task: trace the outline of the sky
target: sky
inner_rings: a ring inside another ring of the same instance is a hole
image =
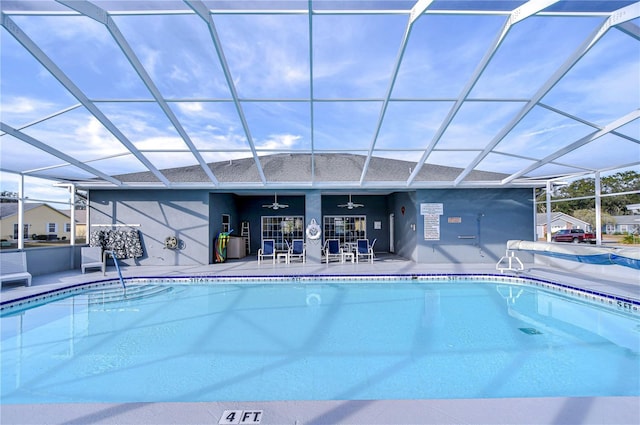
[[[512,26],[476,82],[472,78],[506,23],[508,14],[423,14],[412,24],[405,48],[401,49],[409,18],[407,13],[315,14],[253,14],[213,13],[212,18],[229,72],[226,76],[208,26],[185,3],[172,1],[164,3],[185,12],[162,15],[112,15],[113,21],[182,128],[177,128],[154,100],[149,89],[104,25],[85,16],[12,14],[12,5],[6,5],[10,18],[135,147],[159,169],[198,164],[188,145],[194,145],[206,163],[252,156],[249,135],[259,155],[283,152],[345,152],[386,157],[415,161],[436,141],[427,163],[466,168],[488,146],[496,145],[476,166],[480,170],[516,173],[640,108],[640,40],[614,28],[606,32],[548,91],[525,117],[515,123],[519,113],[574,53],[605,22],[603,16],[533,16]],[[147,170],[145,166],[40,63],[3,26],[0,36],[0,121],[108,175]],[[640,118],[618,129],[623,136],[610,134],[529,173],[534,177],[628,164],[637,170],[640,162]],[[6,133],[0,137],[0,164],[3,171],[37,170],[37,175],[85,179],[95,176],[23,142]],[[441,133],[444,121],[470,82],[474,83],[460,109]],[[2,172],[2,190],[16,190],[17,175]],[[29,190],[33,198],[51,196],[50,181]],[[500,5],[520,5],[522,1],[484,2],[494,10]],[[393,6],[407,12],[409,2],[394,2]],[[109,7],[118,2],[96,1],[98,7]],[[624,6],[630,2],[612,1],[607,7]],[[59,3],[54,8],[66,12],[72,11]],[[233,100],[235,94],[241,106],[241,115]],[[279,2],[288,7],[301,2]],[[559,2],[558,9],[572,2]],[[500,139],[505,127],[511,130]],[[640,19],[630,21],[638,28]]]

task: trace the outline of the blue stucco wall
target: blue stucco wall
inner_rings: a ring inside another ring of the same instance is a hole
[[[278,202],[281,204],[288,204],[288,208],[276,210],[262,207],[275,201],[273,194],[261,196],[240,196],[236,197],[237,206],[240,216],[240,221],[248,221],[250,225],[251,238],[250,243],[251,248],[250,255],[256,256],[261,244],[261,218],[264,216],[304,216],[305,212],[305,197],[301,195],[290,195],[278,192]],[[240,231],[239,227],[234,234],[240,236]]]
[[[212,246],[209,222],[210,210],[209,206],[210,198],[208,190],[109,190],[99,191],[93,190],[90,194],[90,207],[89,211],[91,224],[109,224],[113,223],[132,224],[141,224],[137,229],[140,231],[144,254],[142,258],[122,260],[122,264],[159,265],[183,265],[206,264],[210,262]],[[176,236],[184,243],[180,249],[172,250],[164,248],[164,241],[167,236]]]
[[[392,195],[392,212],[394,213],[395,243],[394,242],[395,253],[400,256],[417,262],[417,252],[416,237],[417,231],[412,229],[412,224],[416,224],[417,220],[417,211],[415,207],[416,203],[416,192],[400,192]]]
[[[512,239],[532,240],[535,234],[532,194],[532,189],[459,189],[455,190],[420,190],[416,192],[415,212],[417,219],[417,229],[416,233],[417,253],[416,261],[422,263],[496,263],[504,255],[507,240]],[[420,215],[420,203],[443,203],[443,214],[440,218],[440,240],[424,240],[424,216]]]
[[[531,189],[455,189],[439,190],[427,189],[383,195],[375,194],[355,197],[353,201],[365,204],[362,208],[350,210],[336,206],[346,202],[348,195],[321,195],[319,191],[309,191],[308,198],[299,193],[278,192],[278,202],[289,204],[289,208],[273,211],[262,206],[273,202],[273,195],[215,193],[205,190],[117,190],[91,191],[91,222],[139,224],[145,255],[136,261],[128,260],[124,263],[148,265],[177,265],[210,264],[213,257],[213,240],[222,229],[222,214],[230,214],[232,235],[240,236],[241,221],[249,221],[251,231],[251,256],[255,256],[260,245],[261,216],[304,216],[306,226],[313,217],[322,225],[322,215],[367,215],[367,236],[370,240],[377,239],[376,252],[389,252],[390,214],[393,214],[395,254],[420,263],[496,263],[504,253],[507,239],[532,240],[535,236],[534,218]],[[424,240],[424,221],[420,211],[420,203],[442,203],[444,212],[440,219],[440,240]],[[173,234],[184,242],[184,248],[175,251],[164,249],[164,238]],[[381,222],[380,230],[374,227],[375,222]]]
[[[241,221],[238,213],[236,196],[228,193],[217,193],[215,194],[210,194],[209,207],[209,236],[208,241],[210,241],[209,246],[209,263],[213,263],[214,249],[214,240],[222,230],[222,214],[229,214],[231,235],[240,236],[241,232]]]
[[[386,195],[372,195],[353,197],[353,202],[363,204],[363,207],[355,208],[350,210],[346,208],[341,208],[336,205],[345,204],[348,200],[348,194],[335,196],[331,195],[326,195],[322,197],[322,212],[323,216],[329,215],[352,216],[359,216],[366,215],[366,236],[369,241],[376,239],[374,250],[380,252],[389,252],[389,220],[388,216],[390,208],[389,203],[390,197]],[[380,229],[374,229],[374,222],[380,222]],[[318,222],[322,227],[322,221]]]

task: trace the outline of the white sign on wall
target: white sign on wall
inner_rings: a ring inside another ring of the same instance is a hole
[[[420,203],[420,214],[424,216],[424,240],[440,240],[440,216],[443,215],[443,203]]]
[[[441,203],[421,203],[420,206],[420,214],[423,215],[443,215],[443,204]]]
[[[440,215],[424,215],[424,240],[440,240]]]

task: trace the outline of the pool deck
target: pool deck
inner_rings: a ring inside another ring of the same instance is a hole
[[[0,405],[0,424],[209,424],[247,423],[268,425],[277,424],[473,424],[639,424],[640,420],[640,397],[556,397],[548,398],[393,400],[277,401],[271,402],[240,401],[236,402],[159,403]],[[122,269],[123,277],[198,276],[263,276],[432,274],[500,274],[492,264],[419,264],[391,255],[378,255],[374,263],[286,264],[257,263],[254,256],[219,264],[201,266],[163,267],[130,266]],[[518,275],[562,283],[577,287],[640,301],[640,281],[638,272],[624,270],[623,274],[608,273],[612,265],[602,273],[582,273],[577,269],[569,272],[535,264],[525,264],[525,270]],[[105,277],[98,271],[81,274],[79,270],[34,277],[31,288],[20,285],[3,285],[1,296],[3,302],[82,283],[117,278],[114,267],[109,267]],[[237,411],[236,422],[224,422],[224,411]]]

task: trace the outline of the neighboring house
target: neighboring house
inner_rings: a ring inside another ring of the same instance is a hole
[[[76,209],[75,212],[76,234],[76,238],[81,238],[86,236],[87,232],[87,216],[86,209]],[[71,214],[71,210],[62,210],[60,211],[70,218]]]
[[[46,235],[50,238],[56,237],[69,239],[71,231],[70,224],[70,217],[64,213],[44,203],[24,203],[24,235],[25,239],[31,239],[33,235]],[[18,204],[14,202],[9,203],[0,203],[0,238],[9,240],[18,238]]]
[[[608,234],[613,234],[617,233],[622,234],[636,234],[640,232],[640,214],[633,214],[635,215],[630,215],[614,216],[615,224],[606,224],[603,231]]]
[[[632,214],[640,214],[640,204],[631,204],[626,206],[627,210],[633,211],[632,212]]]
[[[589,223],[564,213],[560,212],[553,212],[551,215],[551,233],[554,233],[562,229],[574,229],[572,228],[583,229],[586,231],[590,230],[590,225]],[[547,217],[546,213],[536,214],[536,234],[539,239],[545,239],[547,230]]]

